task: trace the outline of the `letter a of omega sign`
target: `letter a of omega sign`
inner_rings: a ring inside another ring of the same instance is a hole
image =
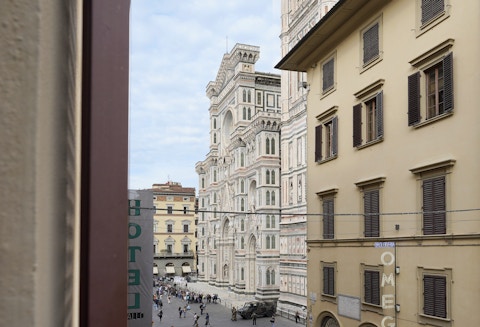
[[[128,282],[128,308],[127,313],[128,327],[141,327],[151,325],[152,309],[152,291],[151,291],[153,267],[153,258],[151,250],[153,243],[153,218],[154,210],[150,210],[153,206],[153,192],[145,190],[138,191],[136,190],[129,190],[128,219],[128,274],[127,278]]]

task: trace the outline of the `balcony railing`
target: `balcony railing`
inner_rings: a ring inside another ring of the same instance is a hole
[[[190,258],[194,257],[194,253],[193,251],[181,252],[175,252],[161,251],[158,253],[154,253],[154,258],[176,258],[174,257],[181,258]]]

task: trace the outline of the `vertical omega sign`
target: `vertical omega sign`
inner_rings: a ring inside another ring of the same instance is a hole
[[[150,326],[152,317],[152,291],[153,257],[152,253],[153,239],[153,210],[148,210],[153,207],[153,194],[149,191],[139,191],[129,190],[129,197],[128,248],[128,307],[127,318],[129,327]]]
[[[395,283],[395,242],[376,242],[374,246],[383,250],[380,257],[381,262],[384,268],[381,281],[381,287],[383,290],[381,304],[386,314],[381,323],[382,327],[396,327],[395,320]]]

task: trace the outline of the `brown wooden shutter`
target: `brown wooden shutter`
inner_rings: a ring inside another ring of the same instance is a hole
[[[361,129],[362,121],[361,119],[362,115],[362,105],[361,103],[356,105],[353,108],[353,146],[356,147],[361,145],[362,143],[362,133]]]
[[[334,57],[327,62],[323,65],[323,92],[327,91],[328,90],[333,87],[334,83]]]
[[[377,139],[383,137],[383,91],[381,91],[377,94],[376,99],[376,135]]]
[[[453,81],[453,56],[450,52],[443,60],[444,85],[444,108],[446,112],[453,110],[454,106],[454,102]]]
[[[378,271],[370,271],[366,270],[364,273],[364,282],[365,302],[367,303],[379,305],[380,303],[380,280]]]
[[[416,73],[408,77],[408,127],[417,124],[420,120],[420,72]]]
[[[422,25],[426,24],[428,22],[444,11],[444,0],[422,0],[421,8],[422,12],[421,17],[421,21]]]
[[[333,198],[331,199],[325,199],[322,204],[323,208],[323,238],[326,239],[333,239],[334,237],[334,202]]]
[[[332,155],[334,156],[338,154],[338,117],[334,117],[332,120],[332,130],[333,128],[332,135]]]
[[[446,234],[446,215],[445,211],[446,207],[445,190],[445,176],[434,178],[423,181],[423,235],[442,234]]]
[[[380,228],[379,227],[379,190],[373,190],[364,192],[364,214],[365,212],[364,221],[364,237],[378,237]]]
[[[322,125],[318,125],[315,129],[315,161],[318,162],[322,160]]]
[[[378,57],[379,53],[379,24],[377,23],[364,32],[363,37],[363,63],[366,64]]]
[[[443,318],[447,318],[447,303],[446,276],[438,276],[424,275],[423,281],[424,287],[423,293],[424,299],[424,306],[423,310],[426,315],[438,317]]]
[[[324,294],[333,295],[335,294],[334,289],[334,268],[332,267],[323,267],[323,292]]]

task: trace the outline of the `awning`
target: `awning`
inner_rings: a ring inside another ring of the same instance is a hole
[[[167,266],[165,269],[167,274],[174,274],[175,272],[175,268],[171,266]]]
[[[153,267],[153,274],[158,274],[158,267]]]
[[[191,271],[191,267],[189,266],[182,266],[183,273],[190,273]]]

